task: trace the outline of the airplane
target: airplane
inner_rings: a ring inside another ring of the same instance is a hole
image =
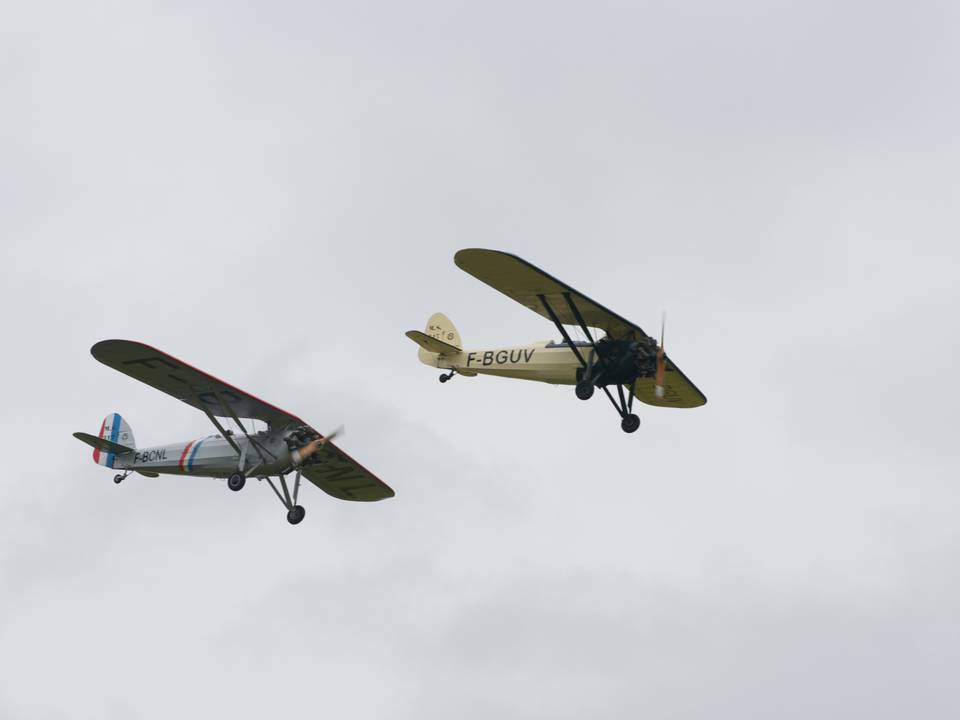
[[[486,249],[462,249],[455,254],[454,263],[466,272],[554,323],[562,338],[561,342],[545,341],[525,345],[465,351],[457,328],[444,314],[436,313],[430,317],[424,331],[409,330],[405,335],[421,346],[417,356],[425,365],[447,370],[439,379],[445,383],[456,375],[471,376],[482,374],[574,386],[576,396],[582,400],[590,400],[596,387],[603,390],[621,417],[621,429],[629,434],[639,429],[640,419],[633,411],[634,398],[652,406],[686,408],[697,407],[706,404],[706,397],[667,356],[663,347],[663,328],[660,343],[637,326],[528,262],[510,253]],[[588,340],[572,340],[565,325],[579,326]],[[595,337],[590,328],[601,330],[605,335]]]
[[[230,491],[241,491],[248,477],[266,480],[286,509],[288,522],[294,526],[304,520],[305,510],[298,502],[301,477],[305,478],[333,497],[349,501],[375,501],[393,497],[395,493],[390,487],[332,443],[339,430],[325,437],[299,418],[148,345],[139,342],[113,339],[96,343],[90,350],[94,358],[106,365],[202,411],[220,433],[184,442],[143,448],[136,446],[131,428],[118,413],[107,415],[97,436],[82,432],[73,433],[74,437],[93,447],[93,460],[99,465],[123,471],[113,478],[117,485],[134,472],[154,478],[162,474],[225,478]],[[246,429],[240,418],[262,421],[268,427],[264,430]],[[224,427],[217,418],[231,418],[241,430],[239,435]],[[292,493],[285,476],[294,473]],[[282,494],[273,481],[273,476],[278,479]]]

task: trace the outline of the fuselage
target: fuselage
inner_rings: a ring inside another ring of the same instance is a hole
[[[463,351],[456,354],[437,354],[421,350],[419,359],[426,364],[437,368],[454,370],[463,375],[483,374],[539,381],[554,384],[574,385],[577,381],[577,372],[582,366],[570,345],[545,341],[527,345]],[[591,349],[589,343],[577,344],[578,348],[585,359],[589,356]]]
[[[240,449],[240,457],[232,446],[222,435],[212,435],[190,441],[137,449],[132,452],[117,455],[113,465],[115,469],[151,472],[155,473],[225,478],[239,469],[246,474],[261,476],[274,476],[289,469],[294,464],[285,440],[281,436],[263,432],[250,435],[256,441],[260,451],[243,435],[231,435],[232,439]],[[267,462],[261,459],[261,452]]]

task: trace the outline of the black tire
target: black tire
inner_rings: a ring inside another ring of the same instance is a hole
[[[287,519],[290,524],[293,525],[299,524],[305,517],[305,509],[301,506],[297,505],[288,511],[287,515]]]
[[[229,476],[227,483],[229,489],[236,492],[244,488],[246,480],[245,475],[239,472],[236,472]]]
[[[115,484],[120,484],[124,478],[122,475],[118,474],[114,476],[113,480]]]
[[[445,383],[450,379],[448,375],[444,374],[439,376],[439,380],[441,383]]]
[[[592,383],[586,382],[577,382],[575,389],[576,396],[581,400],[588,400],[594,395],[594,387]]]
[[[628,414],[622,419],[621,426],[624,432],[629,433],[635,432],[639,427],[641,423],[640,418],[634,414]]]

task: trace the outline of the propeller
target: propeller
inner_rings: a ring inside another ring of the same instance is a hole
[[[345,427],[339,426],[328,435],[323,437],[319,437],[300,448],[293,450],[291,454],[295,465],[301,464],[324,447],[329,442],[339,436],[345,435]]]
[[[662,399],[665,395],[665,388],[664,386],[666,369],[665,362],[664,337],[665,333],[665,310],[662,314],[660,343],[657,349],[656,358],[655,383],[655,396]]]
[[[336,428],[329,434],[322,439],[322,444],[325,444],[330,441],[337,437],[345,434],[345,428],[342,424]]]

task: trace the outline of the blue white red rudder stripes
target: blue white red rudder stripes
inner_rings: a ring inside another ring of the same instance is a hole
[[[131,448],[136,447],[132,431],[129,426],[118,413],[111,413],[104,418],[99,434],[99,437],[120,445]],[[93,461],[100,465],[113,468],[115,459],[114,453],[94,448],[93,455]]]

